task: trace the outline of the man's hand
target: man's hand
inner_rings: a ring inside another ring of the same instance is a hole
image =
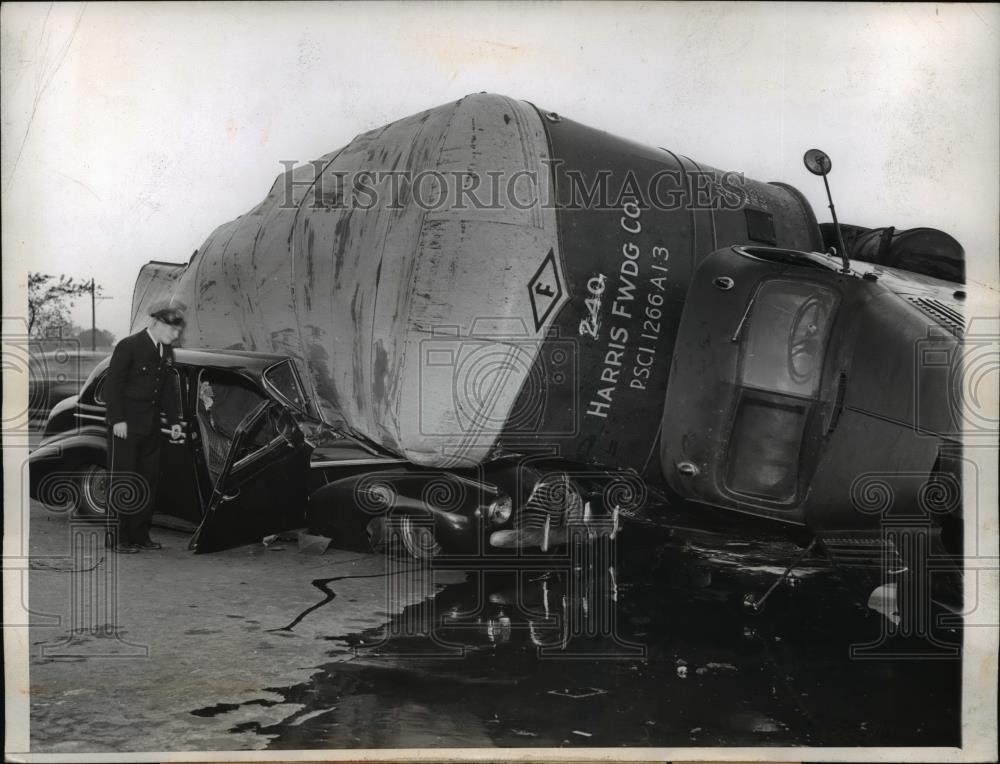
[[[123,421],[113,424],[113,432],[114,436],[123,439],[127,438],[127,423]]]
[[[170,436],[172,440],[178,440],[182,439],[183,435],[182,429],[180,424],[176,423],[171,426],[170,432]]]

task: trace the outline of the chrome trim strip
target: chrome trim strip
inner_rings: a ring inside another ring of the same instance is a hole
[[[738,341],[752,309],[757,299],[757,293],[755,293],[748,303],[746,308],[733,334],[730,339],[730,342],[734,343]]]
[[[74,412],[74,416],[78,418],[91,420],[106,423],[106,417],[97,415]],[[184,420],[180,420],[179,423],[184,429],[188,423]],[[169,429],[161,429],[161,431],[169,433]],[[161,416],[161,424],[165,421]]]
[[[248,454],[233,464],[229,474],[231,474],[247,464],[251,464],[263,457],[266,453],[270,453],[272,449],[285,440],[281,435],[275,437],[265,445],[260,447],[256,450]]]
[[[499,488],[494,484],[483,481],[479,481],[469,478],[451,473],[449,473],[449,477],[471,486],[485,489],[499,495]]]
[[[309,468],[317,468],[341,466],[382,465],[380,464],[404,464],[409,463],[404,459],[348,459],[346,460],[331,460],[311,462]]]

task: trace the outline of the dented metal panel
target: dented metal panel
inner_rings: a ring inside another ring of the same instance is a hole
[[[184,345],[274,352],[294,357],[326,421],[345,424],[416,464],[444,467],[483,462],[499,450],[543,446],[578,461],[652,468],[675,334],[692,269],[715,247],[766,236],[785,246],[811,248],[821,240],[811,210],[795,190],[739,179],[666,151],[626,141],[502,96],[480,94],[421,113],[358,136],[342,149],[279,176],[265,199],[247,214],[216,229],[178,279],[173,296],[190,308]],[[611,173],[611,197],[577,207],[567,198],[577,173],[588,183],[602,172]],[[642,198],[641,190],[662,174],[676,193],[667,200]]]
[[[559,257],[554,210],[500,207],[460,210],[453,200],[439,204],[434,195],[435,173],[501,173],[505,178],[529,171],[538,196],[548,194],[546,135],[536,111],[527,104],[496,96],[473,96],[361,135],[340,151],[278,177],[267,198],[249,213],[216,229],[182,275],[173,296],[190,307],[184,346],[234,348],[294,355],[327,420],[341,420],[415,463],[439,465],[482,462],[494,445],[500,426],[530,370],[539,344],[516,347],[520,364],[504,363],[511,353],[505,334],[511,324],[530,338],[541,337],[557,311],[548,310],[546,321],[536,322],[527,285],[547,258]],[[455,388],[455,366],[428,367],[421,359],[436,353],[477,354],[498,361],[488,368],[489,409],[462,400],[463,390]],[[342,199],[344,178],[356,178],[359,171],[386,176],[372,184],[381,201],[367,210]],[[381,203],[393,193],[391,172],[425,179],[421,197],[404,183],[393,204]]]
[[[141,268],[134,287],[132,301],[130,334],[138,331],[148,324],[149,318],[148,314],[152,305],[170,299],[176,289],[177,283],[185,271],[185,266],[181,264],[152,261]]]

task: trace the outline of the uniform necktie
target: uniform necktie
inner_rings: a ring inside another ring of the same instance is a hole
[[[158,342],[157,343],[157,348],[159,356],[162,358],[163,354],[162,343]]]

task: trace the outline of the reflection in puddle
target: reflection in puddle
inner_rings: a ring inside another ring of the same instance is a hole
[[[901,620],[897,604],[897,586],[894,582],[880,586],[873,590],[868,600],[867,607],[876,612],[880,613],[896,625],[900,624]]]
[[[729,722],[732,727],[737,730],[759,733],[769,733],[780,732],[787,729],[787,725],[783,722],[776,721],[768,716],[752,713],[737,713],[729,716]]]
[[[889,621],[867,608],[867,599],[821,560],[811,560],[775,591],[765,612],[754,615],[741,606],[747,592],[763,593],[783,568],[762,562],[792,558],[797,550],[761,542],[725,547],[722,563],[717,550],[663,542],[621,554],[621,566],[467,573],[464,582],[443,586],[430,598],[408,606],[376,629],[324,637],[355,652],[353,660],[329,663],[303,684],[263,690],[280,695],[291,712],[280,724],[239,725],[268,737],[270,748],[659,746],[806,745],[959,745],[961,664],[959,660],[907,661],[880,658],[877,652],[862,661],[848,657],[852,644],[877,643]],[[320,605],[335,606],[334,578],[324,580],[328,596]]]

